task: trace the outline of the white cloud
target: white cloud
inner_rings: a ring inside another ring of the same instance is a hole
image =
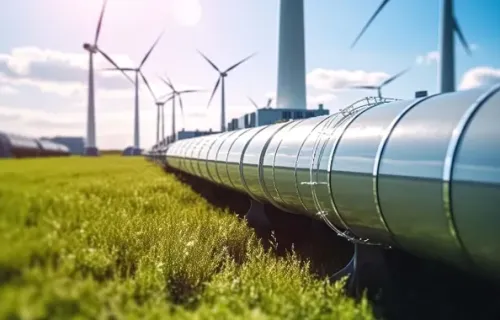
[[[0,106],[0,125],[2,131],[19,133],[24,135],[33,137],[62,135],[63,136],[85,136],[86,115],[83,111],[77,112],[54,112],[4,106]],[[112,148],[123,148],[131,144],[132,140],[132,112],[99,112],[96,119],[98,147],[107,149]],[[154,130],[153,126],[148,126],[153,115],[152,110],[145,110],[141,112],[141,142],[149,144]]]
[[[307,80],[307,84],[313,88],[319,90],[326,90],[328,91],[335,90],[347,89],[351,86],[360,85],[377,85],[389,77],[389,74],[382,72],[370,72],[362,70],[346,70],[342,69],[338,70],[332,70],[317,68],[308,73],[306,78]]]
[[[0,104],[0,127],[2,131],[13,132],[33,137],[48,136],[85,136],[86,118],[86,109],[83,102],[76,106],[69,106],[66,111],[45,111],[38,109],[19,108]],[[111,109],[98,109],[96,116],[96,131],[98,148],[109,149],[124,148],[132,144],[133,132],[133,110],[132,103],[124,105]],[[182,117],[178,104],[176,110],[176,131],[183,129],[190,130],[207,130],[211,128],[217,130],[220,125],[220,107],[216,104],[207,109],[205,105],[193,105],[185,103],[184,118]],[[140,113],[140,136],[141,146],[147,148],[154,144],[154,140],[156,136],[156,111],[151,102],[148,104],[142,103]],[[246,105],[230,105],[226,111],[226,122],[233,118],[240,117],[246,113],[254,111],[254,107],[249,103]],[[170,136],[172,127],[171,114],[171,105],[167,104],[165,108],[165,134]]]
[[[480,66],[482,67],[477,67],[470,69],[463,74],[459,88],[460,90],[468,89],[484,85],[491,85],[500,82],[500,69],[490,68],[492,67]]]
[[[11,86],[7,85],[2,85],[4,86],[0,86],[0,95],[13,95],[18,93],[19,91],[19,90]]]
[[[433,63],[438,62],[440,58],[440,53],[437,51],[431,51],[427,53],[426,54],[417,56],[416,61],[417,64],[424,65],[429,65]]]
[[[63,96],[78,94],[85,94],[88,75],[88,56],[85,52],[79,53],[69,53],[29,46],[15,48],[9,53],[0,54],[0,84],[8,85],[13,87],[22,86],[29,86],[38,88],[43,92],[49,92],[59,94]],[[109,67],[109,63],[98,54],[95,59],[95,81],[97,86],[103,90],[114,91],[123,91],[130,88],[131,84],[121,74],[100,72],[99,69]],[[119,64],[126,66],[132,65],[131,59],[125,55],[112,55],[113,59]]]

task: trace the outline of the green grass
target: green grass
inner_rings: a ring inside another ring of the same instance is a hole
[[[280,259],[260,247],[251,229],[235,216],[212,207],[189,188],[141,158],[126,158],[110,156],[96,159],[73,158],[0,161],[0,319],[124,319],[172,318],[180,319],[373,319],[371,308],[365,299],[358,303],[344,296],[341,284],[314,277],[306,264],[293,255]]]

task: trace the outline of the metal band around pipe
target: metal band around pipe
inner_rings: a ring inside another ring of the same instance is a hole
[[[373,184],[373,193],[374,201],[377,212],[379,219],[384,226],[388,232],[392,240],[397,244],[397,242],[393,233],[389,227],[384,217],[382,209],[381,209],[379,193],[379,173],[382,156],[385,150],[388,141],[394,129],[407,113],[422,102],[427,100],[440,94],[435,94],[417,100],[405,107],[392,121],[389,125],[384,132],[375,157],[374,162],[372,174]]]
[[[213,177],[209,169],[209,161],[208,157],[212,148],[214,145],[220,138],[225,136],[226,135],[225,133],[221,133],[220,135],[213,140],[209,147],[206,155],[205,164],[207,172],[208,178],[215,182],[215,177]],[[217,157],[217,152],[216,155]]]
[[[232,185],[234,189],[235,188],[236,188],[230,177],[230,175],[228,167],[228,163],[229,155],[234,144],[238,139],[240,136],[249,131],[241,130],[234,140],[232,142],[228,149],[224,165],[225,165],[227,175],[230,185]]]
[[[333,146],[328,159],[328,167],[327,172],[329,172],[328,182],[327,186],[328,186],[329,197],[333,208],[336,214],[340,220],[345,226],[348,231],[357,236],[345,221],[339,211],[335,202],[332,189],[331,181],[334,157],[338,146],[345,132],[352,123],[361,115],[368,110],[372,108],[377,105],[371,105],[373,106],[368,106],[353,115],[350,119],[346,117],[352,114],[350,114],[344,118],[339,121],[340,122],[346,119],[346,123],[343,128],[338,137],[334,142]],[[334,128],[337,129],[338,127]]]
[[[241,157],[240,155],[239,167],[240,179],[243,186],[245,190],[250,196],[252,198],[257,201],[258,201],[254,194],[251,191],[248,186],[244,176],[244,162],[243,164],[245,154],[247,149],[249,145],[252,141],[255,136],[256,136],[263,130],[268,127],[262,126],[246,143],[242,150]]]
[[[315,125],[313,127],[306,136],[303,140],[298,150],[295,162],[294,174],[296,191],[298,198],[301,204],[305,211],[307,213],[308,209],[304,203],[301,196],[299,189],[299,183],[297,179],[297,172],[298,160],[303,147],[307,140],[319,126],[328,120],[329,118],[327,115],[325,118],[320,121]]]
[[[216,154],[215,152],[215,157],[214,161],[215,165],[215,170],[218,180],[217,182],[221,184],[223,184],[221,177],[219,173],[218,164],[218,160],[217,162],[218,155],[222,146],[227,140],[230,137],[234,134],[238,132],[239,131],[232,131],[226,136],[224,136],[224,138],[222,142],[217,149]],[[216,181],[216,179],[213,180]]]
[[[267,151],[267,149],[271,141],[277,133],[278,133],[282,130],[292,124],[294,122],[287,122],[278,128],[267,140],[264,144],[263,148],[262,148],[259,160],[258,170],[259,174],[259,183],[262,190],[265,196],[270,203],[283,211],[288,211],[276,201],[274,199],[271,195],[265,183],[264,178],[264,157]],[[274,167],[272,167],[273,177],[274,182]]]
[[[201,162],[204,161],[206,162],[206,159],[201,159],[200,155],[204,148],[206,146],[211,142],[214,140],[216,140],[216,137],[215,139],[208,140],[210,139],[205,139],[204,138],[203,143],[199,150],[197,157],[198,161],[197,162],[198,171],[200,172],[200,177],[203,177],[202,172],[201,166]]]
[[[192,142],[194,141],[186,141],[186,142],[184,145],[184,146],[183,150],[181,154],[181,158],[179,162],[179,167],[181,168],[185,168],[186,166],[186,161],[188,148],[187,147],[194,143]]]
[[[340,124],[343,124],[347,117],[345,116],[339,119],[338,120],[338,115],[344,115],[340,112],[333,115],[330,120],[325,126],[325,130],[318,137],[313,154],[311,165],[311,180],[313,180],[313,169],[315,176],[314,182],[312,185],[313,198],[318,209],[320,213],[325,211],[321,207],[320,203],[318,199],[315,187],[318,182],[318,176],[320,168],[322,158],[324,154],[325,149],[332,136],[334,135]],[[344,228],[345,228],[347,231],[348,227],[342,217],[338,215],[338,213],[334,208],[334,212]],[[334,127],[328,134],[327,138],[323,139],[322,137],[327,135],[328,126],[330,126],[335,120]],[[322,215],[322,219],[334,230],[336,231],[335,227]],[[321,149],[318,154],[317,168],[313,168],[316,157],[317,149]],[[330,203],[332,202],[330,194],[330,191],[328,191],[330,198]],[[330,186],[327,181],[327,188],[330,189]],[[327,171],[328,176],[331,171]],[[322,144],[320,148],[320,141]],[[332,208],[333,206],[336,204],[332,204]]]
[[[275,173],[275,169],[276,157],[283,140],[283,138],[281,138],[276,147],[276,152],[274,153],[272,165],[272,179],[274,188],[278,197],[281,201],[282,203],[286,204],[286,203],[283,199],[276,185]],[[290,123],[294,124],[287,130],[290,131],[304,121],[305,120],[298,120]]]
[[[455,239],[457,245],[462,251],[468,263],[473,265],[473,262],[460,237],[458,232],[453,214],[451,185],[456,154],[464,132],[467,128],[476,113],[483,104],[496,93],[500,91],[500,84],[497,84],[481,95],[465,112],[454,129],[448,146],[444,163],[442,182],[443,182],[443,201],[444,213],[448,222],[448,225],[451,236]]]
[[[193,172],[191,173],[194,175],[196,175],[193,160],[195,160],[194,156],[194,152],[200,143],[202,141],[197,141],[199,142],[195,142],[194,145],[196,147],[192,148],[189,158],[191,158],[191,160],[189,162],[190,168],[191,168]]]

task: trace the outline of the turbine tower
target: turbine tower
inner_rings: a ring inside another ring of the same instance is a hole
[[[160,141],[164,139],[164,127],[163,129],[164,123],[164,119],[162,119],[164,114],[164,104],[167,102],[161,100],[157,98],[153,91],[151,89],[151,95],[152,95],[155,102],[156,108],[157,106],[156,128],[156,145],[158,145]],[[163,132],[163,133],[160,137],[161,132]],[[160,132],[160,126],[162,127]]]
[[[453,0],[441,0],[441,13],[439,31],[439,50],[440,56],[438,76],[439,90],[440,93],[455,92],[455,63],[454,40],[454,32],[456,32],[467,54],[471,56],[471,50],[460,28],[453,11]],[[387,5],[390,0],[383,0],[375,12],[365,25],[351,46],[352,49],[376,17],[383,9]]]
[[[304,14],[304,4],[303,0],[280,0],[279,23],[278,67],[277,92],[277,99],[276,103],[278,108],[306,109],[306,94],[305,53]]]
[[[160,142],[164,143],[165,135],[164,125],[165,121],[164,112],[164,106],[167,101],[156,100],[155,103],[157,107],[157,121],[156,126],[157,124],[156,133],[156,142],[157,146]]]
[[[167,79],[161,78],[161,80],[173,91],[168,95],[166,96],[169,98],[162,103],[165,103],[171,100],[172,102],[172,135],[173,141],[171,142],[175,141],[176,137],[175,138],[176,130],[176,124],[175,109],[176,105],[175,102],[176,98],[178,98],[182,117],[183,117],[184,120],[183,105],[181,94],[198,92],[201,90],[176,90],[171,80],[167,76]]]
[[[97,44],[99,37],[105,10],[107,4],[107,0],[104,0],[97,26],[93,44],[88,43],[84,43],[83,48],[89,53],[88,94],[87,125],[86,132],[86,140],[85,144],[84,155],[91,156],[99,156],[99,151],[96,145],[95,110],[95,102],[94,79],[94,68],[93,59],[94,54],[101,53],[110,63],[115,64],[110,58],[97,47]]]
[[[352,86],[349,88],[358,89],[362,89],[377,90],[377,94],[378,98],[383,98],[381,90],[385,86],[392,82],[410,70],[408,68],[404,70],[391,77],[384,81],[379,85],[378,86],[362,85],[356,86]]]
[[[202,52],[198,51],[201,56],[219,73],[219,77],[215,85],[208,103],[207,108],[209,107],[212,100],[220,83],[221,85],[221,132],[225,132],[225,78],[228,74],[228,72],[232,70],[255,55],[257,53],[254,53],[228,68],[224,71],[220,71],[218,67],[208,58]]]
[[[139,118],[139,74],[155,100],[155,96],[146,78],[142,72],[142,68],[163,35],[166,30],[163,30],[153,44],[147,53],[146,53],[138,67],[132,68],[124,68],[118,67],[115,63],[115,68],[109,69],[107,70],[120,71],[125,74],[125,72],[130,72],[130,71],[135,73],[135,78],[133,82],[135,86],[134,123],[134,141],[133,148],[134,146],[133,154],[135,155],[140,154]]]
[[[164,137],[164,106],[166,102],[157,100],[155,103],[157,107],[156,132],[156,144],[158,145],[160,141],[163,141]]]

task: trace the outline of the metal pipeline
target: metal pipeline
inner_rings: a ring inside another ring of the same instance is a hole
[[[414,100],[361,106],[330,115],[211,135],[179,141],[170,145],[164,154],[167,165],[182,171],[247,194],[257,201],[269,203],[290,213],[305,214],[323,220],[341,235],[355,241],[378,243],[399,248],[414,254],[440,260],[470,271],[500,278],[500,84],[492,87],[434,95]]]

